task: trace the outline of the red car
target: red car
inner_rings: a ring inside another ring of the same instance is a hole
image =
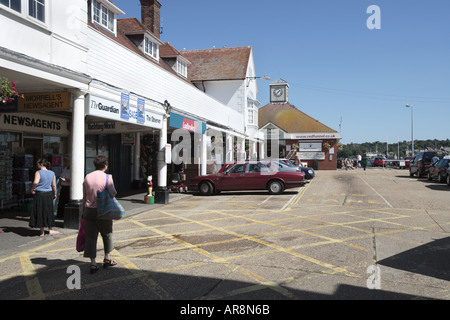
[[[374,167],[378,166],[385,167],[386,165],[386,158],[382,157],[376,157],[373,162],[373,165]]]
[[[200,192],[200,195],[209,195],[223,191],[256,190],[267,190],[272,194],[280,194],[286,189],[304,186],[307,182],[304,178],[304,174],[293,172],[279,172],[269,164],[258,162],[252,163],[238,163],[233,165],[219,173],[194,177],[191,181],[191,190]]]

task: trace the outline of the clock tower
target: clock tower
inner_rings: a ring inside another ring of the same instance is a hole
[[[270,84],[270,102],[273,103],[287,103],[288,101],[288,94],[289,84],[285,81],[283,79],[279,78]]]

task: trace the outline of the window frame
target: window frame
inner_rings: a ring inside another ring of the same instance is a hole
[[[143,50],[146,55],[157,61],[159,61],[159,45],[152,39],[146,35],[144,37],[144,46]]]
[[[50,11],[51,1],[47,0],[7,0],[8,4],[0,3],[0,9],[8,12],[20,18],[28,21],[40,27],[47,29],[50,27]],[[40,4],[41,6],[39,10],[35,10],[35,15],[31,12],[33,4],[36,9]],[[16,3],[19,6],[18,10],[11,5],[12,2]],[[42,19],[41,20],[38,14],[40,11],[42,15]]]
[[[7,4],[0,2],[0,6],[1,5],[4,7],[17,13],[22,13],[22,0],[6,0],[9,3]],[[13,2],[18,3],[19,5],[19,9],[17,10],[14,8],[13,8],[11,4]],[[1,0],[4,1],[6,1],[5,0]]]
[[[47,12],[46,14],[47,6],[46,0],[28,0],[27,16],[40,22],[41,23],[46,24]],[[42,19],[41,19],[39,12],[43,15]],[[32,13],[32,11],[33,7],[34,9]]]
[[[91,19],[92,23],[96,24],[108,31],[116,35],[117,27],[116,21],[117,17],[116,13],[109,9],[102,1],[96,0],[92,0],[91,15]]]
[[[187,78],[187,63],[177,58],[177,60],[176,65],[177,63],[176,71],[179,75],[184,77]]]

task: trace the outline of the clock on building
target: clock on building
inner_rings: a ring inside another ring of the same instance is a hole
[[[270,96],[271,102],[279,102],[277,103],[283,102],[287,102],[288,100],[288,87],[289,87],[288,83],[281,79],[279,79],[270,84]]]

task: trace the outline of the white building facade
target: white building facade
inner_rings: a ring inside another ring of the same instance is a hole
[[[209,128],[226,135],[247,138],[253,127],[247,123],[247,110],[256,108],[256,81],[244,78],[235,94],[247,97],[241,107],[236,101],[243,98],[232,97],[228,104],[221,100],[220,89],[210,93],[197,89],[189,80],[189,61],[180,54],[173,65],[158,55],[165,43],[160,40],[159,27],[159,12],[161,5],[157,0],[141,0],[142,21],[135,19],[117,19],[124,12],[108,0],[68,0],[64,1],[28,0],[9,0],[0,4],[0,76],[16,83],[16,89],[26,96],[7,105],[0,105],[0,150],[8,160],[19,154],[32,154],[34,163],[40,156],[53,159],[55,171],[61,166],[61,155],[70,154],[72,175],[71,202],[81,203],[83,178],[91,169],[92,158],[98,153],[107,155],[110,161],[115,182],[124,188],[151,173],[144,168],[152,161],[156,171],[157,184],[163,194],[161,201],[167,202],[167,155],[173,146],[167,134],[192,122],[194,129],[189,129],[193,140],[199,142],[198,156],[202,174],[206,173]],[[17,195],[26,198],[26,190]],[[252,58],[248,69],[254,68]]]

